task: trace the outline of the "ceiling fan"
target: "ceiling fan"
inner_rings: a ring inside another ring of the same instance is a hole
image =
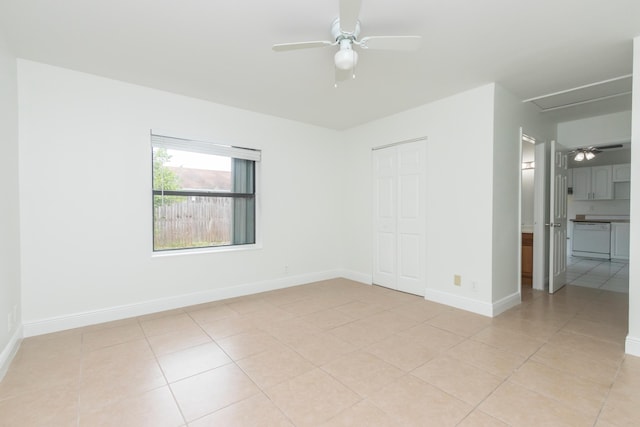
[[[363,0],[339,0],[339,15],[331,24],[330,29],[332,40],[313,41],[278,44],[273,45],[273,50],[278,52],[302,49],[335,46],[339,47],[334,57],[336,82],[351,78],[355,78],[355,67],[358,61],[358,53],[354,47],[365,50],[391,50],[410,51],[419,49],[421,42],[421,36],[370,36],[359,39],[361,28],[358,18]]]
[[[568,154],[575,154],[574,158],[573,160],[579,162],[585,160],[590,160],[594,158],[596,154],[600,153],[604,150],[609,149],[621,148],[624,146],[621,144],[611,144],[613,145],[608,145],[596,147],[592,146],[584,148],[577,148],[569,152]]]

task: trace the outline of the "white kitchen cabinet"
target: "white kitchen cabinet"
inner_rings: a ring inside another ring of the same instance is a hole
[[[573,169],[573,200],[589,200],[591,193],[591,168],[584,167],[586,168],[577,168]]]
[[[630,182],[626,181],[628,182],[614,182],[614,199],[619,200],[629,200],[630,198]]]
[[[591,167],[592,197],[593,200],[608,200],[613,199],[613,192],[612,169],[612,165]]]
[[[629,182],[631,175],[631,164],[617,164],[613,166],[613,176],[612,178],[613,182]]]
[[[613,222],[611,225],[611,259],[629,260],[630,233],[630,223],[621,223]]]
[[[609,200],[613,199],[613,185],[612,176],[613,170],[610,164],[605,166],[600,166],[577,168],[573,168],[573,200]]]

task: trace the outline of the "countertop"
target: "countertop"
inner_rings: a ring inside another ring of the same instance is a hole
[[[569,220],[573,222],[584,223],[630,223],[630,220],[626,219],[595,219],[597,220],[591,219],[571,219]]]

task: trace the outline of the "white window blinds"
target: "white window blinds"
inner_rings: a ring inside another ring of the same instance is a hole
[[[208,154],[255,161],[261,161],[261,151],[259,150],[225,145],[209,142],[186,139],[154,134],[152,131],[151,138],[152,146],[162,148],[194,152],[202,154]]]

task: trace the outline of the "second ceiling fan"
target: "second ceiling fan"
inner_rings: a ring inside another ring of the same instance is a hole
[[[577,148],[569,152],[569,154],[575,154],[574,158],[573,160],[578,162],[586,160],[590,160],[594,158],[596,154],[603,152],[601,150],[622,148],[624,146],[621,144],[611,144],[613,145],[608,145],[596,147],[592,146],[584,148]]]

